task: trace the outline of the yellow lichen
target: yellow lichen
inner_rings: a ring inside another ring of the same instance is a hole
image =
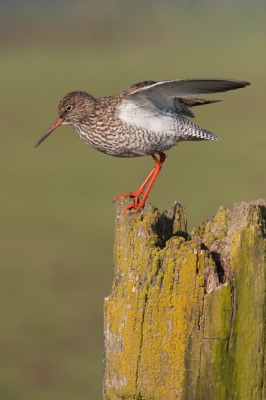
[[[129,212],[117,221],[114,251],[115,275],[111,294],[105,302],[105,333],[106,337],[105,376],[105,398],[109,400],[175,400],[187,398],[210,398],[221,399],[254,398],[252,393],[261,393],[260,379],[263,375],[263,329],[254,330],[253,326],[263,326],[265,279],[264,275],[265,261],[265,245],[261,228],[263,224],[256,210],[246,208],[247,212],[245,223],[237,223],[244,218],[239,214],[231,216],[231,211],[222,206],[215,217],[207,217],[201,227],[193,231],[191,240],[186,241],[183,237],[172,237],[163,247],[159,247],[160,239],[154,228],[158,220],[158,211],[154,210],[138,215]],[[230,264],[231,281],[207,294],[204,293],[205,287],[204,269],[210,253],[206,247],[210,246],[216,241],[226,243],[228,253],[226,258]],[[233,217],[239,219],[232,230],[228,229]]]

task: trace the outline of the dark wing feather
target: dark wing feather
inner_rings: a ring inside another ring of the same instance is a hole
[[[161,110],[176,112],[176,98],[183,98],[200,95],[233,90],[245,87],[251,83],[238,80],[210,79],[190,79],[182,80],[173,80],[157,82],[151,81],[140,82],[132,86],[124,92],[125,97],[129,100],[140,106],[148,103],[152,103],[157,108]],[[190,114],[191,117],[193,113],[188,110],[186,115]],[[185,108],[184,111],[186,113]]]
[[[175,97],[174,99],[174,103],[176,107],[176,113],[189,117],[195,117],[194,113],[188,108],[192,107],[219,102],[222,100],[210,100],[195,98],[188,98],[190,97],[185,98],[181,98]]]
[[[165,93],[165,95],[175,97],[173,96],[179,97],[194,96],[198,95],[229,91],[244,87],[251,84],[249,82],[237,80],[211,79],[179,79],[177,80],[172,80],[156,82],[150,81],[140,82],[136,84],[135,83],[136,89],[129,94],[133,95],[137,93],[144,92],[149,96],[152,92],[156,91],[160,91],[161,93]]]

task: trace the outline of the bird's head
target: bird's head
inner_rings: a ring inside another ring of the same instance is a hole
[[[67,94],[60,102],[58,106],[58,118],[50,128],[46,132],[36,144],[35,147],[39,146],[55,129],[61,125],[65,125],[69,124],[76,128],[80,124],[86,120],[89,116],[93,114],[95,100],[92,96],[85,92],[80,91],[76,91]]]

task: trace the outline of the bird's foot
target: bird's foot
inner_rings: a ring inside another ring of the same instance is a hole
[[[123,214],[128,210],[132,208],[134,208],[136,209],[136,213],[141,209],[139,208],[143,208],[145,204],[146,198],[143,197],[140,201],[140,197],[143,195],[145,195],[145,192],[141,189],[143,188],[139,188],[138,190],[134,192],[130,192],[118,195],[113,199],[114,203],[118,198],[125,197],[134,197],[134,203],[129,205],[123,210],[121,214]]]
[[[144,208],[146,200],[146,198],[144,202],[143,199],[141,202],[137,204],[133,203],[134,204],[129,204],[129,205],[125,207],[121,213],[122,214],[123,214],[127,211],[133,208],[135,209],[135,213],[138,213],[142,207],[143,208]]]

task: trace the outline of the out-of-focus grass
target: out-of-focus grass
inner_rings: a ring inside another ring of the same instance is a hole
[[[114,37],[99,38],[96,34],[97,46],[93,45],[93,37],[86,41],[86,26],[81,23],[80,37],[77,25],[71,36],[68,23],[72,17],[66,13],[59,28],[48,23],[49,37],[54,37],[55,41],[49,44],[43,35],[40,47],[33,34],[39,39],[38,23],[24,43],[22,37],[10,42],[7,37],[1,51],[1,121],[0,178],[1,182],[0,267],[1,355],[0,397],[7,400],[86,399],[101,399],[102,341],[102,300],[111,291],[114,218],[114,206],[111,201],[116,194],[136,189],[154,165],[151,157],[130,160],[108,157],[85,146],[70,127],[63,127],[54,132],[37,150],[33,145],[55,120],[57,103],[70,90],[86,90],[96,96],[116,94],[138,80],[203,77],[232,78],[250,80],[253,85],[243,90],[211,96],[225,101],[196,109],[196,123],[222,137],[220,142],[182,143],[170,151],[162,172],[150,196],[151,202],[163,212],[174,199],[186,206],[190,227],[198,225],[205,215],[215,213],[220,205],[232,206],[234,202],[266,197],[265,178],[265,116],[264,105],[266,56],[264,50],[266,34],[263,28],[263,10],[236,10],[204,13],[193,9],[179,11],[173,5],[161,13],[145,14],[145,18],[139,17],[136,9],[133,14],[121,9],[115,20],[119,22],[117,33],[109,20]],[[60,47],[56,35],[65,39]]]

